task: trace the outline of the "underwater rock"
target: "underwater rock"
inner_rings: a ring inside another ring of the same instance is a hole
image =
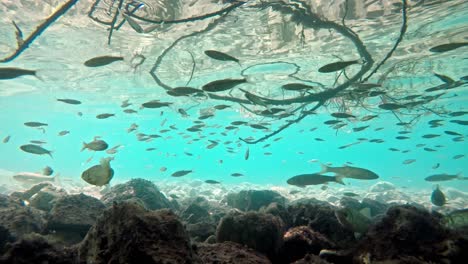
[[[66,264],[74,263],[75,254],[74,254],[73,250],[66,248],[57,248],[48,243],[46,239],[37,234],[31,234],[26,236],[22,239],[12,244],[6,245],[5,252],[0,258],[0,264],[30,263],[43,263]]]
[[[196,223],[190,223],[185,225],[185,227],[193,242],[202,242],[209,238],[211,236],[215,235],[217,226],[217,224],[212,222],[200,222]]]
[[[208,202],[205,198],[201,197],[196,197],[198,198],[193,199],[182,211],[180,215],[181,218],[185,221],[189,223],[196,223],[201,221],[205,221],[210,218],[209,207]]]
[[[368,198],[364,198],[361,202],[361,207],[364,208],[369,208],[371,213],[371,216],[375,216],[383,214],[385,214],[388,209],[391,206],[388,204],[384,203],[374,200]]]
[[[271,259],[275,257],[282,244],[283,227],[283,223],[281,219],[270,214],[265,214],[251,211],[244,213],[232,213],[227,215],[223,218],[218,226],[216,236],[218,242],[231,241],[245,245],[266,255]]]
[[[393,184],[389,182],[383,181],[382,181],[373,185],[369,188],[369,192],[381,192],[395,190],[396,188],[397,187]]]
[[[227,212],[219,212],[222,211],[203,197],[197,197],[196,199],[191,199],[182,211],[180,215],[186,225],[185,226],[190,236],[194,241],[201,242],[205,240],[210,236],[215,234],[218,223],[221,218]]]
[[[270,204],[266,207],[262,207],[260,210],[261,213],[270,214],[271,214],[278,217],[282,219],[283,222],[285,227],[287,228],[291,226],[292,220],[290,215],[285,206],[275,202]]]
[[[262,206],[267,206],[274,202],[285,206],[286,198],[274,191],[268,190],[243,190],[238,193],[231,193],[227,195],[226,199],[229,206],[236,208],[243,211],[255,211],[259,210]]]
[[[144,207],[150,210],[154,210],[166,208],[174,209],[174,203],[171,203],[159,190],[155,184],[150,181],[142,179],[133,179],[125,183],[116,185],[112,187],[110,191],[103,195],[102,200],[106,206],[110,206],[114,202],[120,202],[124,201],[131,200],[137,201],[143,203]]]
[[[85,238],[80,245],[78,251],[78,263],[163,263],[167,264],[176,263],[201,263],[200,259],[194,253],[190,244],[188,235],[175,214],[169,210],[165,209],[154,211],[150,211],[135,203],[124,202],[118,204],[116,203],[111,207],[105,210],[103,214],[96,223],[90,230]]]
[[[427,210],[407,205],[391,207],[381,221],[372,226],[366,235],[358,244],[354,256],[355,263],[378,263],[380,261],[388,263],[462,263],[458,261],[468,258],[468,252],[462,249],[468,248],[468,240],[462,238],[457,234],[451,232],[441,224],[441,217],[429,213]]]
[[[326,203],[313,199],[311,200],[302,200],[293,204],[288,207],[288,210],[292,218],[292,226],[309,226],[311,229],[324,235],[339,247],[342,248],[347,248],[355,243],[354,233],[341,225],[336,218],[335,213],[336,208]]]
[[[330,264],[330,262],[328,262],[325,260],[324,260],[318,256],[313,254],[307,254],[305,257],[297,261],[293,262],[293,264]],[[336,263],[338,263],[337,261]]]
[[[200,257],[204,263],[235,264],[241,263],[244,264],[267,264],[272,263],[265,256],[251,249],[237,243],[226,241],[226,242],[214,244],[207,244],[203,243],[197,245],[197,252]]]
[[[36,193],[29,198],[30,207],[31,206],[39,210],[45,211],[48,212],[52,209],[55,202],[60,198],[66,195],[65,191],[56,187],[52,185],[49,185],[42,188]]]
[[[290,263],[303,258],[308,254],[318,255],[322,249],[330,249],[335,247],[334,243],[330,241],[323,235],[310,229],[308,226],[300,226],[298,227],[294,227],[290,229],[284,234],[283,239],[284,243],[281,249],[281,252],[279,258],[280,259],[279,263]]]
[[[11,236],[18,238],[22,237],[24,235],[34,232],[38,233],[42,231],[45,225],[44,213],[34,208],[29,207],[25,206],[15,199],[10,199],[8,196],[0,195],[0,225],[7,229]]]
[[[49,187],[54,186],[50,183],[46,182],[44,183],[40,183],[33,186],[30,189],[23,192],[14,192],[10,194],[11,199],[12,198],[16,198],[24,200],[28,200],[42,189],[46,187]]]
[[[105,208],[104,204],[99,200],[93,197],[82,194],[74,195],[65,196],[57,200],[50,212],[47,219],[47,230],[51,233],[56,233],[63,238],[64,238],[66,243],[73,243],[80,242],[97,219]],[[71,241],[66,241],[68,237]]]
[[[12,242],[15,240],[14,237],[12,237],[9,231],[9,230],[4,227],[0,225],[0,253],[1,255],[3,251],[3,247],[4,247],[6,243],[11,242]]]

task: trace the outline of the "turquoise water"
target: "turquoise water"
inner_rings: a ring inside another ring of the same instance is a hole
[[[11,67],[37,68],[40,80],[31,76],[8,80],[0,80],[0,121],[0,139],[12,135],[9,143],[0,143],[0,168],[10,172],[28,171],[35,172],[46,166],[50,166],[63,177],[79,181],[82,172],[110,154],[103,152],[80,151],[83,143],[92,141],[95,136],[100,136],[111,146],[122,145],[111,164],[116,173],[110,185],[133,178],[145,178],[156,182],[164,180],[182,180],[169,176],[177,170],[194,170],[184,178],[206,180],[210,179],[232,184],[249,182],[260,185],[286,185],[286,180],[295,175],[320,171],[320,163],[330,163],[338,167],[347,163],[374,171],[381,178],[371,181],[344,179],[348,185],[365,188],[379,181],[389,181],[399,186],[418,189],[433,189],[433,184],[423,180],[429,175],[441,173],[468,175],[467,146],[465,141],[457,142],[443,131],[455,131],[466,137],[468,133],[467,127],[449,122],[454,119],[467,120],[468,116],[450,117],[445,114],[438,116],[428,110],[390,112],[376,107],[384,98],[376,97],[366,100],[369,111],[361,107],[349,107],[349,112],[361,118],[366,115],[377,114],[378,118],[365,122],[349,119],[346,127],[336,130],[322,123],[333,118],[330,113],[339,112],[332,103],[268,140],[255,144],[245,144],[237,139],[251,136],[257,139],[278,129],[285,121],[249,115],[240,105],[221,101],[171,97],[149,76],[149,71],[159,55],[182,31],[174,26],[175,35],[170,35],[170,27],[165,33],[172,38],[164,39],[160,35],[154,44],[148,34],[140,36],[127,27],[125,33],[117,32],[113,44],[107,48],[105,27],[91,33],[89,38],[82,34],[93,27],[84,22],[78,26],[69,23],[75,19],[85,19],[74,13],[73,17],[66,17],[50,34],[46,32],[16,61],[4,65]],[[300,77],[323,83],[328,87],[333,85],[335,73],[321,75],[316,71],[319,67],[336,60],[335,55],[351,59],[355,57],[344,54],[339,45],[330,48],[330,54],[324,59],[321,54],[311,54],[313,46],[287,50],[288,45],[300,47],[299,42],[290,41],[276,51],[263,50],[254,58],[255,48],[238,49],[244,44],[233,43],[232,49],[224,43],[228,38],[224,35],[216,36],[217,28],[213,34],[186,40],[175,54],[170,54],[168,63],[162,65],[161,76],[173,86],[182,86],[189,79],[191,64],[189,55],[182,49],[191,49],[198,65],[190,86],[199,87],[211,81],[228,77],[239,77],[239,65],[229,62],[213,62],[202,53],[207,49],[219,49],[239,58],[243,69],[261,63],[272,63],[256,71],[248,72],[253,78],[240,88],[257,90],[260,94],[278,99],[282,97],[278,85],[298,81],[287,77],[295,69],[286,63],[275,64],[280,61],[301,65]],[[427,51],[430,47],[452,41],[467,41],[468,23],[467,4],[460,0],[458,4],[411,8],[409,29],[403,42],[394,55],[369,82],[374,83],[383,79],[383,88],[397,98],[412,94],[425,94],[423,90],[443,83],[432,74],[440,73],[457,80],[467,74],[468,46],[440,54],[432,54]],[[362,30],[363,40],[378,63],[395,42],[401,21],[399,12],[388,15],[390,35],[362,24],[379,22],[358,17],[347,22]],[[467,85],[462,85],[427,106],[429,110],[443,107],[449,111],[466,111],[467,97]],[[207,125],[200,134],[186,131],[198,118],[200,109],[212,107],[217,104],[228,104],[233,106],[225,110],[217,111],[214,117],[203,121]],[[120,53],[126,61],[87,70],[82,64],[87,58]],[[47,142],[43,147],[52,150],[53,157],[35,155],[21,151],[18,146],[28,144],[30,140],[43,140]],[[227,131],[223,128],[238,120],[254,123],[269,122],[270,131],[257,130],[243,125],[237,130]],[[133,41],[148,60],[134,71],[128,64],[133,48]],[[162,135],[150,142],[139,142],[134,134],[126,131],[133,122],[139,126],[137,132]],[[422,20],[427,16],[438,12],[437,8],[454,14],[429,26]],[[139,109],[140,105],[153,99],[172,102],[171,107],[155,109]],[[468,192],[468,181],[453,180],[442,184]],[[45,132],[22,125],[30,120],[48,123]],[[138,114],[125,114],[119,104],[127,98]],[[56,101],[57,98],[70,98],[82,101],[82,105],[69,105]],[[398,126],[397,114],[405,122],[421,115],[410,127]],[[430,129],[428,121],[443,118],[442,126]],[[114,113],[115,117],[101,120],[94,116],[103,113]],[[399,131],[409,131],[407,140],[396,140]],[[344,145],[357,142],[359,137],[369,139],[345,149],[338,149]],[[400,67],[386,78],[381,75],[393,66]],[[189,117],[184,118],[176,111],[180,108],[188,109]],[[219,140],[219,145],[208,150],[209,140]],[[365,131],[355,132],[351,128],[369,125]],[[233,141],[229,145],[235,153],[227,153],[225,141]],[[246,17],[247,8],[232,16]],[[246,176],[236,178],[229,176],[236,171]],[[70,130],[70,135],[58,136],[61,130]],[[440,134],[435,138],[421,138],[426,134]],[[384,139],[384,143],[371,143],[371,139]],[[243,158],[248,147],[250,154],[249,160]],[[412,164],[402,164],[407,159],[416,159]],[[424,151],[424,146],[436,150],[432,152]],[[230,30],[235,32],[240,26],[234,25]],[[356,73],[357,67],[353,66],[349,73]],[[420,33],[425,42],[417,42]],[[457,155],[467,155],[459,159],[453,159]],[[388,148],[395,148],[402,151],[394,152]],[[83,43],[73,42],[81,37]],[[162,172],[160,167],[166,167],[168,171]],[[8,20],[3,18],[2,23],[9,24]],[[171,130],[161,133],[162,128]],[[312,34],[327,34],[321,31]],[[308,53],[312,59],[304,58]],[[82,2],[76,8],[84,7]],[[417,12],[421,12],[420,22]]]

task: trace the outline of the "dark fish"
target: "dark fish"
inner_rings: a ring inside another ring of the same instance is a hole
[[[245,176],[243,174],[239,173],[232,173],[231,175],[232,177],[236,177]]]
[[[11,137],[9,134],[8,136],[7,136],[3,139],[3,143],[8,143]]]
[[[353,131],[356,132],[362,131],[368,128],[370,126],[360,126],[362,127],[357,127],[353,128]]]
[[[39,122],[27,122],[23,124],[30,127],[35,127],[48,126],[48,124]]]
[[[468,43],[464,42],[465,43],[461,42],[462,43],[452,43],[444,44],[433,47],[429,49],[429,51],[437,53],[445,52],[453,50],[468,45]]]
[[[328,120],[324,122],[324,124],[331,125],[337,124],[343,122],[340,120]]]
[[[464,120],[450,120],[451,123],[455,123],[461,125],[468,125],[468,121]]]
[[[456,155],[453,157],[454,160],[459,159],[464,157],[466,155],[460,154]]]
[[[433,74],[443,82],[449,84],[456,82],[451,78],[445,75],[435,73]]]
[[[464,137],[460,136],[462,137],[456,137],[451,140],[455,142],[460,142],[464,141]]]
[[[336,112],[338,113],[333,113],[330,115],[336,118],[355,118],[355,116],[347,113]]]
[[[84,63],[85,66],[90,67],[97,67],[104,66],[117,61],[123,61],[124,59],[123,57],[119,56],[99,56],[101,57],[96,57],[88,60],[85,62]]]
[[[358,64],[359,62],[358,60],[355,60],[351,61],[343,61],[331,63],[321,67],[318,71],[322,73],[328,73],[338,71],[343,69],[349,66],[354,64]]]
[[[113,177],[114,175],[114,171],[110,166],[110,161],[114,158],[108,157],[110,158],[102,158],[99,165],[96,165],[89,168],[82,173],[81,178],[88,183],[100,187],[105,185],[108,184]]]
[[[314,185],[325,184],[329,182],[335,182],[340,184],[345,185],[343,181],[342,182],[343,176],[341,175],[333,176],[329,176],[318,174],[300,174],[302,175],[297,175],[290,178],[287,181],[288,184],[300,187],[304,187],[308,185]]]
[[[81,101],[80,101],[73,99],[57,99],[57,101],[64,102],[64,103],[76,105],[81,104]]]
[[[231,61],[239,63],[239,60],[236,58],[229,55],[225,53],[213,50],[207,50],[203,52],[209,57],[216,60],[225,61]]]
[[[410,164],[416,161],[415,159],[408,159],[404,161],[403,160],[403,164]]]
[[[226,105],[220,104],[222,105],[217,105],[213,107],[218,110],[221,110],[232,107],[230,105]]]
[[[46,144],[47,142],[46,141],[38,140],[31,140],[30,142],[34,144],[43,145],[41,144]]]
[[[188,117],[189,115],[188,114],[184,109],[180,108],[179,107],[178,112],[184,117]]]
[[[52,152],[48,150],[43,148],[40,146],[32,144],[28,144],[20,146],[20,149],[26,152],[39,155],[47,154],[48,155],[51,157],[52,157]]]
[[[345,196],[352,197],[356,197],[360,195],[350,192],[344,192],[343,195]]]
[[[247,147],[244,157],[245,160],[248,160],[249,158],[249,153],[250,155],[249,148]]]
[[[197,118],[200,120],[204,120],[210,118],[214,116],[213,114],[205,114],[207,115],[202,115]]]
[[[101,140],[93,140],[92,142],[88,143],[83,142],[83,146],[81,150],[82,151],[86,149],[92,150],[95,151],[102,151],[107,149],[108,148],[108,144],[105,141]]]
[[[123,112],[128,114],[132,114],[137,113],[137,111],[133,109],[124,109]]]
[[[384,91],[371,91],[368,95],[369,97],[373,97],[383,95],[387,93]]]
[[[67,130],[62,130],[64,131],[60,131],[58,134],[59,136],[63,136],[68,134],[71,132]]]
[[[95,117],[98,119],[106,119],[110,117],[115,116],[115,114],[105,113],[101,114],[99,114]]]
[[[30,70],[18,68],[8,67],[4,67],[6,68],[0,68],[0,80],[12,79],[25,75],[31,75],[36,76],[36,71],[34,70]]]
[[[166,107],[172,104],[173,103],[167,102],[161,102],[157,100],[153,100],[142,104],[142,107],[147,108],[155,108]]]
[[[397,136],[396,139],[401,140],[409,139],[411,137],[403,136]]]
[[[375,118],[379,116],[375,115],[366,115],[368,116],[363,116],[365,117],[361,118],[361,121],[367,121]]]
[[[394,103],[383,103],[385,104],[380,104],[378,107],[385,110],[394,110],[402,108],[406,108],[404,107],[406,106]]]
[[[440,167],[440,163],[435,164],[433,167],[432,165],[432,169],[436,169]]]
[[[426,139],[438,137],[441,135],[437,134],[428,134],[421,136],[424,138],[428,138]]]
[[[431,199],[432,204],[433,204],[437,206],[441,206],[445,205],[446,201],[445,195],[443,193],[439,188],[439,185],[437,185],[435,190],[432,192]]]
[[[211,180],[206,180],[205,183],[212,184],[220,184],[220,182],[219,181]]]
[[[235,126],[228,126],[224,128],[227,130],[231,130],[236,129],[239,127]]]
[[[235,87],[236,86],[247,82],[247,79],[243,78],[241,79],[227,79],[217,80],[206,84],[202,87],[203,91],[210,92],[217,92],[229,90]]]
[[[171,176],[174,177],[181,177],[193,172],[193,170],[182,170],[174,172]]]
[[[433,152],[437,151],[437,150],[430,148],[426,147],[425,149],[424,147],[424,150],[429,152]]]
[[[256,124],[250,124],[249,126],[255,129],[268,129],[268,127],[262,126],[264,125]]]
[[[313,89],[316,87],[300,83],[289,83],[291,84],[286,84],[281,87],[282,89],[292,91],[299,91],[304,90]]]
[[[455,112],[449,113],[449,116],[455,117],[457,116],[461,116],[467,114],[468,114],[468,112],[466,111],[459,111]]]
[[[393,148],[389,148],[390,151],[394,151],[395,152],[399,151],[399,149]]]
[[[326,141],[323,139],[319,138],[315,138],[316,141]]]
[[[177,87],[167,91],[167,95],[168,94],[172,96],[186,96],[199,93],[203,93],[203,91],[202,90],[190,87]]]
[[[436,175],[432,175],[425,178],[425,181],[432,182],[444,181],[448,181],[456,179],[460,179],[462,176],[458,174],[457,175],[443,174],[434,174]]]

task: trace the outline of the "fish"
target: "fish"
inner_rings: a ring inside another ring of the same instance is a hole
[[[21,76],[28,75],[37,76],[36,73],[38,72],[35,70],[31,70],[18,68],[10,67],[4,67],[0,68],[0,80],[2,80],[13,79]]]
[[[114,171],[110,166],[110,162],[113,158],[111,157],[107,157],[109,158],[102,158],[99,165],[96,165],[89,168],[82,173],[81,178],[88,183],[100,187],[109,184],[114,175]]]
[[[133,109],[124,109],[123,112],[128,114],[132,114],[137,113],[137,111]]]
[[[40,145],[45,144],[48,142],[41,140],[32,140],[29,142],[35,144]]]
[[[365,117],[361,118],[361,121],[368,121],[377,117],[379,116],[377,115],[366,115],[368,116],[363,116]]]
[[[366,126],[357,127],[353,128],[354,133],[355,132],[359,132],[364,130],[368,128],[370,126],[368,125]]]
[[[355,197],[359,196],[359,195],[352,192],[344,192],[343,195],[346,196],[351,197]]]
[[[86,149],[88,149],[94,151],[102,151],[107,149],[108,148],[108,144],[105,141],[101,140],[96,140],[96,139],[89,143],[83,142],[83,146],[81,150],[82,151]]]
[[[213,180],[206,180],[205,183],[212,184],[220,184],[221,182]]]
[[[330,115],[336,118],[356,118],[355,116],[347,113],[337,112],[335,113],[333,113]]]
[[[318,174],[323,174],[328,172],[332,172],[339,176],[345,177],[346,178],[350,178],[364,180],[372,180],[380,178],[377,174],[369,170],[362,168],[345,165],[342,167],[331,167],[324,164],[321,164],[321,170]]]
[[[225,79],[213,81],[202,86],[202,90],[208,92],[219,92],[228,90],[232,89],[238,85],[248,82],[246,78],[242,78],[240,79]]]
[[[138,33],[146,33],[144,29],[137,23],[135,19],[134,19],[129,15],[125,12],[121,12],[121,13],[132,29],[133,29]]]
[[[285,90],[292,91],[298,91],[305,90],[314,89],[317,87],[308,85],[301,83],[290,83],[288,84],[282,85],[281,88]]]
[[[46,166],[46,167],[42,169],[42,174],[48,176],[52,175],[54,171],[50,166]]]
[[[378,107],[385,110],[394,110],[402,108],[406,108],[404,107],[406,106],[394,103],[383,103],[385,104],[380,104]]]
[[[221,104],[219,105],[214,106],[215,109],[219,110],[223,110],[227,108],[229,108],[232,106],[228,105]]]
[[[339,120],[331,119],[333,120],[328,120],[323,123],[327,125],[332,125],[337,124],[342,122],[343,121]]]
[[[453,156],[453,159],[456,160],[464,157],[466,155],[460,154]]]
[[[461,179],[462,177],[462,175],[460,174],[453,175],[451,174],[447,174],[443,173],[445,174],[439,174],[431,175],[425,178],[424,180],[430,182],[447,181],[453,180],[456,179]]]
[[[142,104],[142,107],[147,108],[155,108],[166,107],[172,104],[173,103],[167,102],[161,102],[157,100],[153,100]]]
[[[121,108],[125,108],[133,104],[129,103],[129,99],[127,99],[123,101],[121,105]]]
[[[249,126],[255,129],[260,129],[265,130],[263,129],[267,129],[269,128],[259,124],[250,124]]]
[[[453,123],[461,125],[466,125],[464,126],[468,125],[468,121],[464,120],[450,120],[451,123]]]
[[[368,95],[368,97],[373,97],[383,95],[387,93],[384,91],[371,91]]]
[[[398,137],[394,137],[399,140],[403,140],[410,139],[410,137],[404,136],[396,136]]]
[[[225,53],[213,50],[205,50],[204,53],[209,57],[216,60],[223,61],[232,61],[240,64],[239,59]]]
[[[443,82],[449,84],[451,84],[455,82],[453,79],[445,75],[435,73],[433,74]]]
[[[245,176],[241,173],[232,173],[231,176],[234,177],[238,177]]]
[[[429,49],[429,51],[436,53],[440,53],[449,51],[462,47],[467,46],[468,44],[467,42],[455,42],[453,43],[449,43],[436,46]]]
[[[427,147],[423,149],[426,151],[430,152],[434,152],[437,150],[430,148]]]
[[[244,157],[245,160],[248,160],[249,159],[250,151],[249,153],[249,148],[247,147]]]
[[[162,168],[161,166],[159,170],[162,172],[168,171],[167,170],[167,168],[163,166]]]
[[[421,137],[429,139],[432,138],[438,137],[441,135],[437,134],[426,134]]]
[[[319,138],[315,138],[316,141],[326,141],[323,139]]]
[[[65,103],[74,105],[78,105],[82,103],[81,101],[73,99],[55,99],[58,101]]]
[[[21,172],[14,175],[13,174],[13,179],[19,182],[31,184],[36,184],[44,182],[55,181],[57,177],[52,176],[48,176],[38,173],[25,172]]]
[[[33,144],[28,144],[20,146],[20,149],[26,152],[33,154],[42,155],[46,154],[50,156],[52,159],[52,151],[50,151],[41,147],[41,146]]]
[[[188,96],[194,94],[203,93],[203,90],[197,89],[198,88],[186,87],[176,87],[166,92],[168,94],[172,96]]]
[[[354,60],[350,61],[344,61],[336,62],[325,65],[318,69],[319,72],[322,73],[328,73],[332,72],[339,71],[351,65],[360,63],[360,61],[358,60]]]
[[[188,117],[189,116],[187,112],[182,108],[179,108],[178,111],[182,116],[183,117]]]
[[[8,143],[11,137],[10,135],[9,135],[5,137],[2,142],[4,143]]]
[[[416,161],[416,159],[408,159],[404,161],[403,160],[403,164],[410,164]]]
[[[48,126],[48,124],[40,122],[25,122],[24,125],[30,127],[37,127]]]
[[[241,125],[245,125],[248,123],[244,121],[234,121],[230,123],[232,124],[230,125],[235,125],[236,126]]]
[[[440,167],[440,163],[435,164],[433,167],[432,165],[432,169],[436,169]]]
[[[67,130],[62,130],[64,131],[60,131],[58,134],[59,136],[63,136],[68,134],[71,132]]]
[[[366,233],[372,223],[371,219],[370,208],[366,208],[359,210],[354,209],[345,207],[340,209],[335,210],[335,216],[340,224],[344,227],[356,233],[362,234]]]
[[[292,177],[287,180],[288,184],[300,187],[304,187],[310,185],[314,185],[325,184],[329,182],[335,182],[340,184],[345,185],[343,181],[342,182],[343,177],[342,175],[334,176],[327,176],[319,174],[301,174]]]
[[[170,175],[173,177],[181,177],[193,172],[193,170],[179,170],[181,171],[177,171]]]
[[[115,116],[115,114],[105,113],[101,114],[99,114],[95,117],[98,119],[106,119],[110,117]]]
[[[440,189],[439,185],[436,185],[436,187],[433,191],[431,195],[431,200],[432,204],[433,204],[440,207],[446,204],[446,198],[444,194]]]
[[[468,114],[468,111],[455,111],[457,112],[453,112],[449,113],[449,116],[455,117],[460,116],[464,116],[462,115]]]
[[[119,147],[121,147],[120,143],[119,145],[117,145],[111,148],[106,150],[106,153],[109,154],[116,154]]]
[[[84,62],[84,65],[88,67],[99,67],[107,65],[117,61],[123,61],[124,59],[123,57],[119,56],[98,56],[100,57],[95,57],[88,60]]]

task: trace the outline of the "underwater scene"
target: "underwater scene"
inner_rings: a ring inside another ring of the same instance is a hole
[[[468,2],[460,0],[153,0],[39,0],[2,1],[0,10],[0,263],[464,263],[468,257],[468,144]]]

